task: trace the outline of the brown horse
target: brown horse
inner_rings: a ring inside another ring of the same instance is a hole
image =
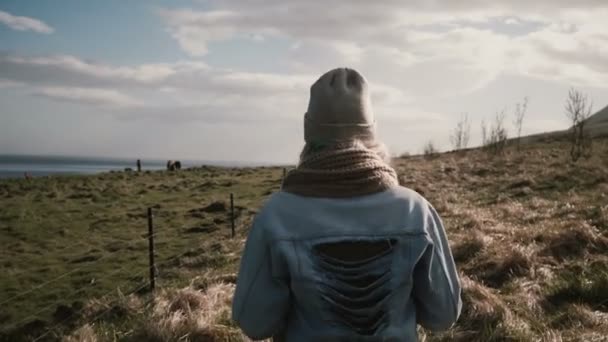
[[[167,162],[167,170],[170,171],[180,170],[181,168],[181,163],[180,161],[176,161],[170,160],[168,161]]]

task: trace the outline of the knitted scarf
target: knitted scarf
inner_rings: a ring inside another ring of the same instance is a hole
[[[337,198],[361,196],[381,192],[398,185],[398,176],[394,169],[375,153],[361,146],[354,145],[336,149],[331,149],[314,153],[304,158],[296,169],[290,171],[283,181],[282,190],[288,192],[304,196]]]

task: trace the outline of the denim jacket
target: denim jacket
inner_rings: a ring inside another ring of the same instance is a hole
[[[417,341],[416,324],[435,331],[448,329],[457,319],[461,311],[460,284],[443,225],[436,211],[422,196],[406,188],[398,187],[377,194],[345,199],[303,197],[285,192],[274,193],[257,215],[251,228],[242,257],[233,303],[232,318],[251,339],[262,339],[274,336],[277,340],[296,341]],[[351,257],[337,257],[332,252],[345,246],[350,248]]]

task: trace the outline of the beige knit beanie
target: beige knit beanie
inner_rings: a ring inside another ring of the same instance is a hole
[[[349,141],[354,139],[369,140],[375,140],[375,121],[372,109],[370,96],[367,83],[364,77],[355,70],[347,68],[337,68],[322,75],[312,86],[310,90],[310,98],[304,124],[304,135],[306,143],[316,143],[320,144]]]

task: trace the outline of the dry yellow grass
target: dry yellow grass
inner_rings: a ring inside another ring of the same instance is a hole
[[[419,329],[422,341],[530,341],[549,342],[572,341],[608,341],[608,140],[598,140],[594,147],[594,156],[574,164],[569,163],[566,146],[559,142],[525,145],[520,154],[510,149],[500,158],[491,158],[481,151],[470,151],[465,154],[447,153],[431,159],[415,156],[394,160],[403,184],[420,192],[434,204],[444,221],[462,281],[464,307],[461,317],[455,326],[447,332],[436,334]],[[222,254],[229,265],[217,270],[209,269],[208,263],[197,256],[181,260],[183,275],[194,279],[189,287],[181,289],[164,289],[157,293],[153,303],[146,304],[147,297],[122,298],[117,304],[89,303],[90,315],[110,305],[118,305],[126,317],[122,325],[110,320],[102,320],[73,328],[65,341],[242,341],[246,339],[230,321],[230,302],[233,289],[234,273],[247,231],[245,223],[236,240],[223,239],[212,249],[209,243],[200,253],[210,250]]]
[[[608,174],[608,147],[605,140],[598,140],[595,145],[594,156],[575,164],[569,162],[567,154],[562,152],[567,146],[557,142],[528,146],[520,153],[510,150],[502,157],[492,158],[479,151],[471,151],[464,155],[452,153],[428,160],[412,157],[397,161],[404,185],[417,189],[436,205],[445,222],[457,265],[462,275],[464,309],[458,323],[448,332],[440,334],[425,333],[426,341],[608,341],[608,325],[606,319],[608,308]]]
[[[210,286],[203,292],[192,288],[186,288],[178,290],[164,290],[155,298],[151,316],[136,334],[137,339],[144,341],[190,341],[194,342],[203,341],[223,341],[232,340],[240,336],[240,332],[230,323],[230,304],[235,285],[218,283]]]
[[[250,341],[230,320],[230,306],[234,290],[234,284],[220,282],[207,285],[205,289],[197,289],[192,286],[180,289],[164,289],[155,294],[153,301],[149,304],[145,313],[136,311],[142,307],[140,302],[133,303],[134,298],[123,298],[121,307],[127,307],[132,315],[140,315],[136,323],[128,333],[119,340],[158,342],[180,341],[191,342]],[[70,335],[63,338],[64,342],[87,342],[108,341],[111,327],[97,326],[87,323],[74,330]],[[91,306],[99,306],[99,301],[92,301]]]

